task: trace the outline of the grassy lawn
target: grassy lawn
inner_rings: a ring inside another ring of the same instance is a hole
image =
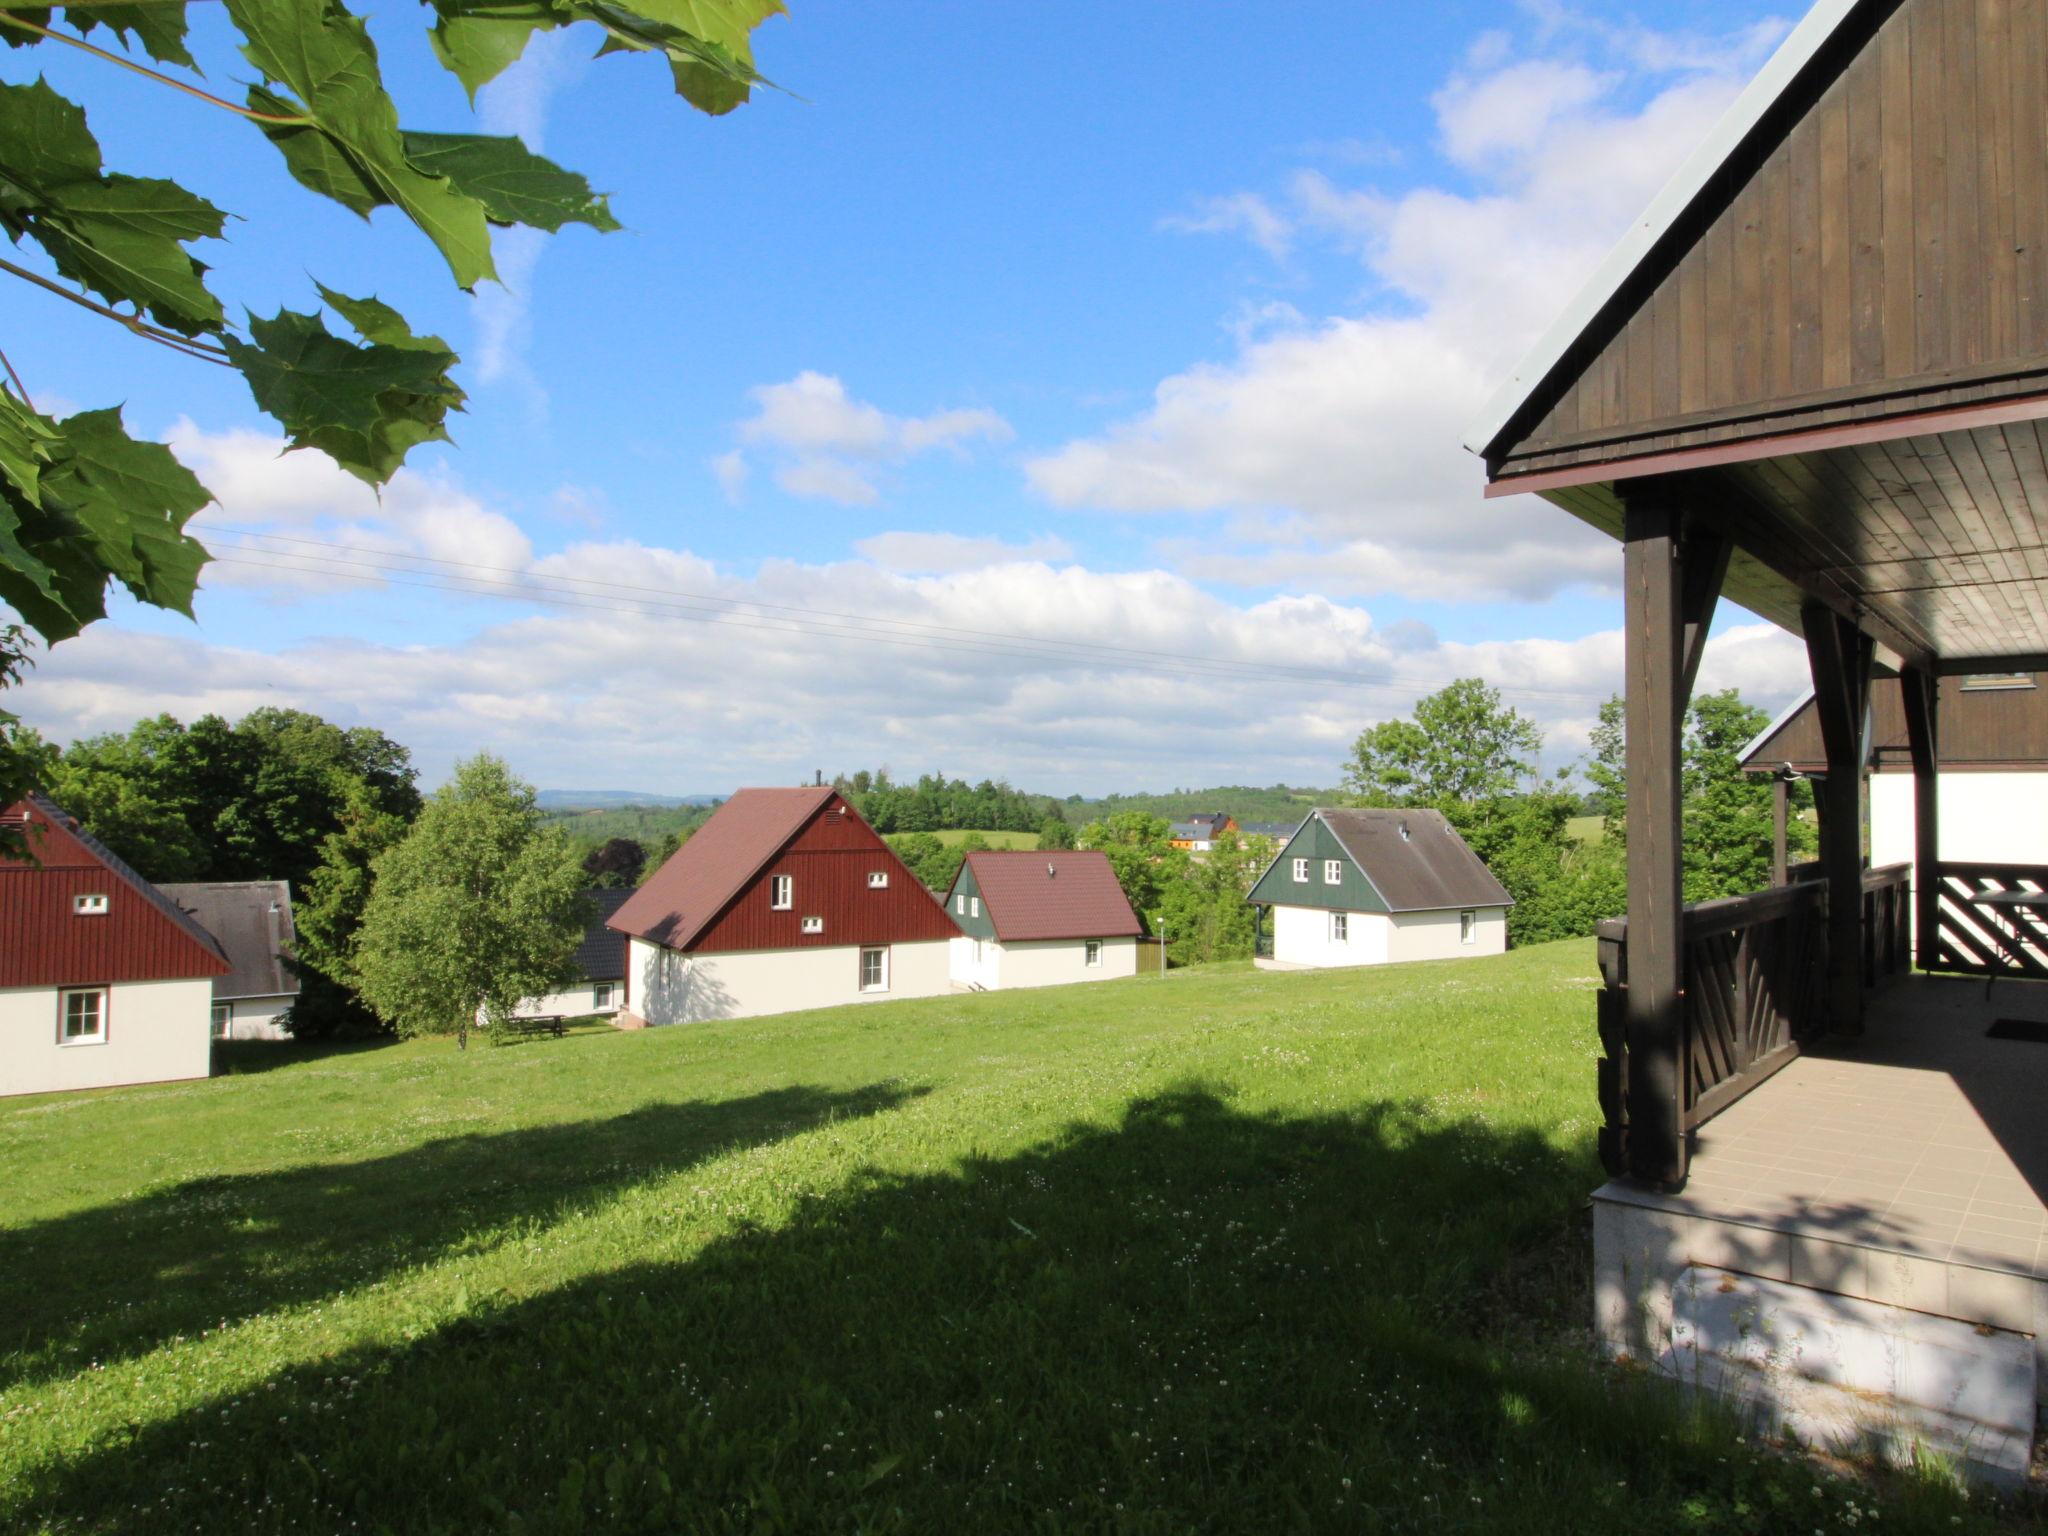
[[[1571,817],[1566,824],[1565,835],[1574,843],[1595,843],[1604,840],[1605,834],[1604,818],[1598,815]]]
[[[954,829],[932,833],[947,847],[957,846],[970,836],[980,836],[992,849],[1033,849],[1037,847],[1038,833],[1034,831],[991,830],[976,832]]]
[[[1480,961],[1317,976],[1225,967],[1053,992],[977,995],[633,1035],[594,1031],[460,1053],[440,1041],[341,1051],[238,1048],[234,1074],[195,1084],[0,1103],[0,1529],[120,1531],[1006,1531],[1498,1530],[1520,1532],[1973,1531],[1999,1518],[1929,1478],[1869,1488],[1744,1445],[1729,1422],[1585,1360],[1585,1196],[1594,1185],[1592,945],[1576,942]]]

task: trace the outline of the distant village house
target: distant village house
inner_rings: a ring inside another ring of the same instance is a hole
[[[951,978],[958,984],[976,990],[1012,989],[1131,977],[1138,972],[1138,943],[1144,931],[1103,852],[1075,850],[1027,851],[979,851],[968,855],[946,897],[946,910],[963,935],[952,940]]]

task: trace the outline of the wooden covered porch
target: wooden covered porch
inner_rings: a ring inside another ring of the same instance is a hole
[[[1602,1328],[1614,1348],[1704,1359],[1740,1383],[1752,1337],[1729,1308],[1775,1309],[1829,1343],[1786,1378],[1795,1414],[1887,1399],[1915,1438],[1942,1444],[2004,1475],[2024,1465],[2040,1386],[2042,1161],[2021,1112],[2048,1094],[2048,1045],[1985,1037],[1996,1013],[2048,1018],[2035,983],[1995,982],[1987,1014],[1984,976],[2048,972],[2048,868],[1941,865],[1937,689],[1942,678],[2048,668],[2048,77],[2048,0],[1821,0],[1499,396],[1467,443],[1486,460],[1489,496],[1533,493],[1618,539],[1625,585],[1629,908],[1602,936],[1600,1150],[1614,1181],[1601,1192]],[[1778,889],[1687,910],[1682,901],[1681,728],[1718,604],[1725,598],[1802,636],[1824,748],[1818,864]],[[1914,776],[1918,882],[1865,858],[1865,780],[1872,680],[1899,679]],[[1909,1357],[2003,1381],[2008,1391],[1969,1408],[1898,1375]]]

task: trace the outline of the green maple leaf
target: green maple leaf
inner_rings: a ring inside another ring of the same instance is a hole
[[[420,169],[441,175],[482,204],[493,223],[522,224],[555,232],[566,222],[580,222],[604,232],[620,229],[603,196],[592,192],[586,179],[530,152],[517,137],[409,132],[404,135],[408,156]]]
[[[198,70],[196,63],[185,46],[186,26],[185,0],[126,0],[112,5],[65,5],[63,18],[85,35],[102,26],[113,32],[124,48],[128,46],[128,35],[132,32],[150,57],[160,62]]]
[[[376,51],[362,20],[333,0],[225,0],[230,15],[245,37],[242,52],[266,79],[290,92],[297,102],[287,111],[304,117],[342,153],[339,158],[309,146],[296,134],[298,160],[287,147],[287,162],[300,182],[366,214],[360,193],[354,202],[321,183],[341,181],[338,165],[345,164],[372,190],[377,201],[395,203],[437,245],[460,287],[467,290],[494,274],[484,207],[443,178],[419,170],[408,160],[394,105],[383,87]],[[309,179],[306,166],[319,163],[321,180]],[[279,138],[272,125],[264,125],[275,143]]]
[[[362,346],[330,333],[319,316],[285,310],[268,319],[249,317],[250,342],[227,338],[230,360],[243,374],[259,406],[283,424],[295,447],[320,448],[351,473],[375,485],[389,479],[413,445],[444,436],[445,414],[460,407],[462,395],[446,375],[456,356],[434,338],[413,337],[408,329],[400,342],[370,340]],[[381,330],[396,312],[374,301],[346,300]]]

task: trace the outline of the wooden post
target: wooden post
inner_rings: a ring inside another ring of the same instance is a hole
[[[1682,887],[1681,735],[1689,679],[1696,670],[1727,556],[1724,541],[1702,539],[1689,548],[1681,536],[1681,511],[1668,494],[1647,483],[1629,495],[1625,507],[1626,764],[1629,897],[1625,968],[1629,1167],[1635,1178],[1667,1188],[1683,1184],[1689,1164],[1684,1122],[1684,926]]]
[[[1773,846],[1772,883],[1775,888],[1788,884],[1789,874],[1788,851],[1788,818],[1790,781],[1781,774],[1773,776]]]
[[[1863,1016],[1863,809],[1869,692],[1875,645],[1857,626],[1820,604],[1807,604],[1801,615],[1828,765],[1827,777],[1819,786],[1821,860],[1828,893],[1828,995],[1831,1027],[1840,1034],[1860,1034]]]
[[[1933,673],[1910,667],[1900,675],[1915,791],[1914,926],[1916,963],[1924,970],[1934,969],[1939,947],[1940,895],[1938,775],[1939,771],[1939,684]]]

